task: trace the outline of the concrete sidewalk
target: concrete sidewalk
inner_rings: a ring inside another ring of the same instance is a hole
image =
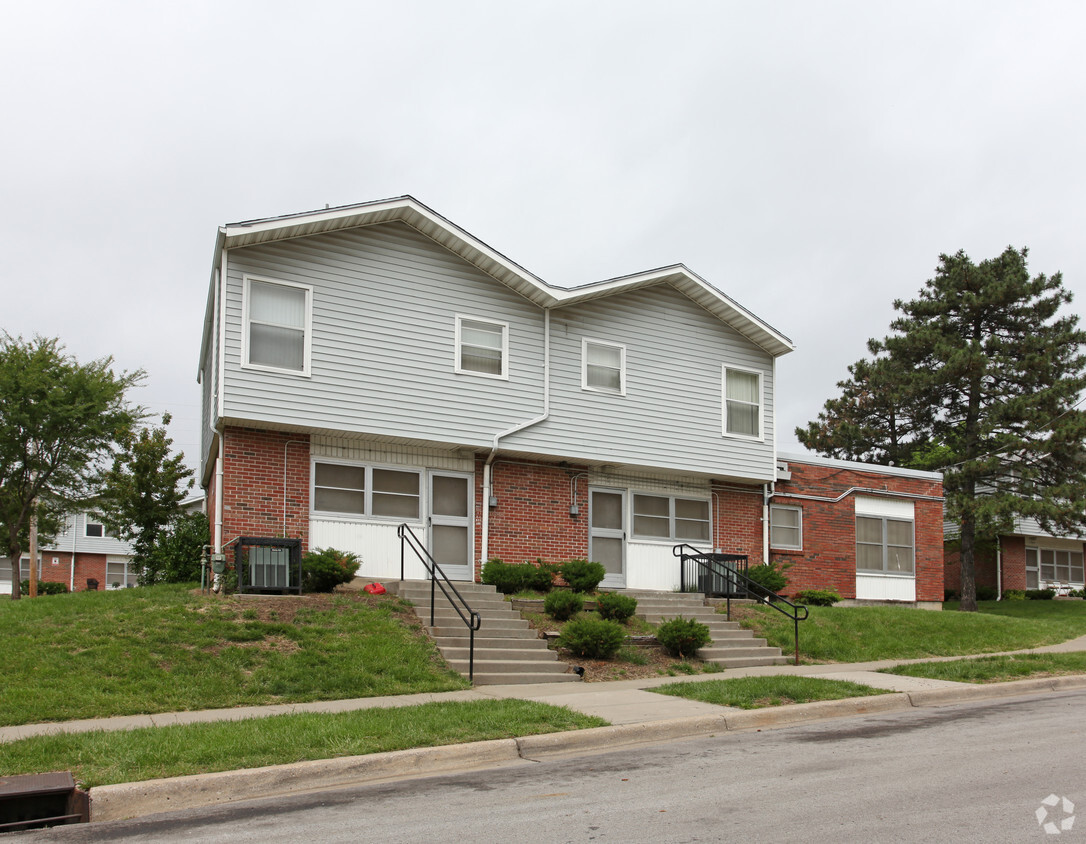
[[[100,730],[117,730],[264,717],[303,712],[337,712],[416,705],[436,701],[464,701],[510,698],[531,700],[560,706],[608,720],[611,727],[335,759],[92,788],[91,820],[110,820],[272,796],[501,765],[528,764],[552,756],[606,751],[629,745],[721,734],[731,730],[772,728],[820,719],[942,705],[971,700],[1086,688],[1086,675],[982,685],[881,674],[878,669],[910,662],[948,661],[961,656],[918,660],[885,660],[867,663],[753,667],[714,674],[606,682],[489,686],[451,692],[133,716],[0,728],[0,743],[39,735]],[[652,688],[671,683],[772,675],[803,675],[856,682],[898,693],[747,711],[652,692]],[[1016,653],[1085,651],[1086,636],[1060,644]]]

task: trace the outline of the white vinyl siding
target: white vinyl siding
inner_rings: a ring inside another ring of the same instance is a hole
[[[723,429],[724,435],[762,439],[762,378],[761,373],[733,368],[723,367],[723,387],[724,395],[723,412],[724,418]]]
[[[710,506],[707,500],[640,494],[634,494],[632,498],[633,534],[635,538],[677,541],[707,542],[711,540]]]
[[[585,339],[582,342],[582,389],[626,395],[626,377],[625,373],[626,357],[626,346]]]
[[[770,544],[772,548],[783,550],[802,550],[802,511],[801,507],[778,505],[770,505]]]
[[[459,315],[456,318],[456,358],[455,371],[460,374],[481,375],[504,379],[508,377],[508,325],[504,323],[491,322]]]
[[[310,370],[311,287],[248,276],[245,279],[245,363],[249,366],[291,371],[308,375]]]
[[[420,517],[421,475],[419,471],[319,461],[313,461],[312,492],[313,510],[314,514],[363,518],[369,517],[391,519],[398,521],[417,521]]]

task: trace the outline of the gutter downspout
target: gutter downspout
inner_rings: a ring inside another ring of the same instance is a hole
[[[1002,576],[1001,541],[1001,537],[997,536],[996,541],[996,564],[997,586],[997,600],[1002,600]]]
[[[481,538],[481,562],[485,564],[489,555],[489,504],[492,493],[492,465],[496,458],[500,440],[544,421],[549,417],[550,405],[549,377],[550,371],[550,308],[544,308],[544,328],[543,411],[539,416],[513,426],[494,435],[490,452],[483,466],[483,488]]]
[[[78,515],[73,515],[73,523],[72,532],[73,540],[71,556],[71,562],[69,592],[72,593],[75,591],[74,584],[74,574],[76,561],[77,535]]]
[[[215,548],[215,553],[222,553],[223,511],[224,447],[224,431],[219,436],[219,452],[216,461],[216,477],[215,532],[213,540]]]
[[[763,485],[762,529],[762,564],[769,564],[770,519],[770,500],[774,494],[775,486],[773,483]]]

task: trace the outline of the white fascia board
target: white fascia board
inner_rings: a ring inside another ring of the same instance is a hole
[[[791,464],[795,463],[836,468],[908,478],[936,481],[943,481],[943,476],[941,472],[911,469],[906,468],[823,457],[819,455],[808,454],[804,455],[779,453],[776,460]]]

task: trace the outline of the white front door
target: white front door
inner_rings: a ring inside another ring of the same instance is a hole
[[[625,503],[625,490],[589,488],[589,559],[604,566],[606,574],[600,586],[610,588],[624,588],[626,584],[625,565],[625,532],[624,525]]]
[[[430,491],[429,550],[440,568],[450,580],[470,581],[474,579],[473,552],[474,539],[472,509],[473,476],[469,474],[432,472],[429,479]]]

